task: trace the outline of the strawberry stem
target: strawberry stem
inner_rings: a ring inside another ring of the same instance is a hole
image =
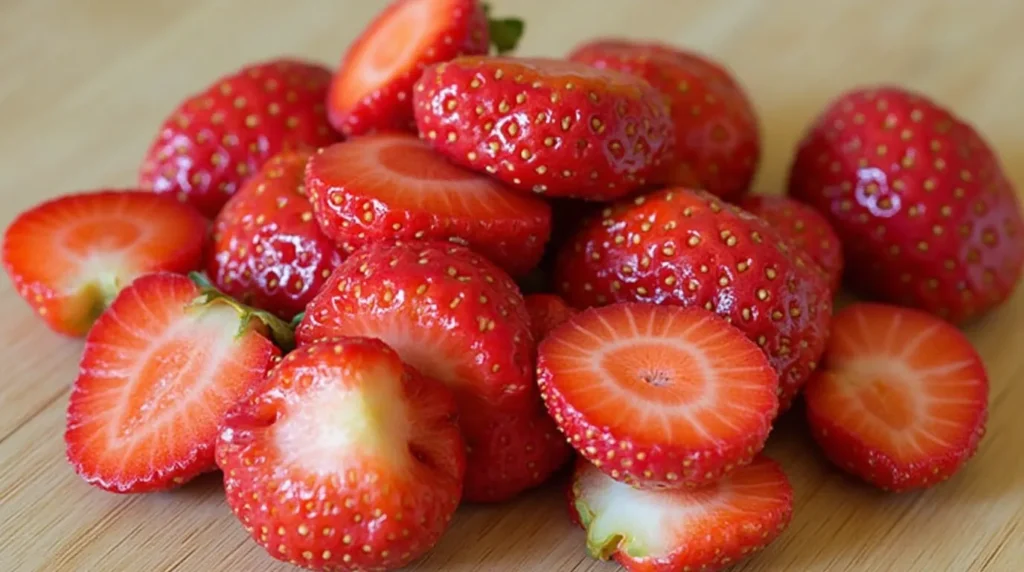
[[[205,306],[217,303],[226,304],[236,311],[242,320],[239,335],[249,330],[253,320],[257,320],[259,325],[266,329],[271,340],[285,352],[291,351],[295,346],[294,328],[291,324],[268,312],[246,305],[218,290],[201,272],[191,272],[188,277],[200,288],[200,294],[193,302],[193,306]]]
[[[513,51],[516,47],[524,32],[525,24],[523,20],[518,18],[490,18],[490,5],[484,2],[482,6],[484,13],[488,21],[488,28],[491,44],[499,55]]]

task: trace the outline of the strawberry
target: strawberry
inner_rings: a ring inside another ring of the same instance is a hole
[[[673,185],[705,189],[711,193],[731,200],[747,192],[760,162],[761,150],[759,122],[751,101],[735,77],[721,64],[702,54],[683,50],[662,44],[611,38],[591,40],[575,48],[567,58],[603,69],[611,69],[633,74],[647,81],[670,101],[677,142],[673,159],[669,163],[666,182]]]
[[[365,135],[323,149],[309,161],[306,183],[320,227],[348,252],[368,244],[395,239],[443,240],[468,246],[516,276],[525,274],[539,262],[550,233],[551,220],[550,207],[540,198],[524,196],[507,189],[491,178],[453,165],[412,135],[398,134]]]
[[[1019,282],[1024,264],[1024,226],[1019,201],[994,152],[972,126],[924,95],[894,86],[848,90],[831,102],[812,124],[799,146],[790,172],[789,195],[810,204],[827,217],[842,241],[851,284],[860,293],[878,301],[922,309],[959,325],[1002,305]]]
[[[413,104],[420,135],[455,163],[493,176],[514,188],[551,197],[573,197],[592,200],[614,199],[640,188],[659,172],[675,140],[668,107],[661,94],[641,79],[629,75],[561,60],[465,56],[426,69],[414,90]]]
[[[778,409],[778,378],[763,352],[739,330],[715,314],[702,309],[634,303],[620,303],[584,311],[554,329],[538,346],[538,384],[547,409],[574,448],[584,457],[617,480],[639,488],[652,489],[702,486],[717,480],[746,463],[763,448]]]
[[[324,103],[331,72],[321,65],[296,59],[278,59],[252,64],[219,79],[203,91],[190,96],[176,108],[163,124],[145,156],[139,174],[140,186],[158,193],[168,193],[196,207],[211,220],[246,179],[258,171],[266,160],[282,151],[323,146],[339,139],[327,121]]]
[[[374,20],[349,47],[333,79],[327,100],[330,120],[339,131],[347,135],[360,135],[376,131],[415,130],[411,99],[413,86],[425,67],[464,54],[486,54],[491,42],[502,52],[513,50],[523,30],[523,23],[515,19],[489,21],[486,6],[475,0],[393,0]]]
[[[576,314],[576,310],[571,307],[559,296],[551,294],[533,294],[524,296],[524,300],[529,316],[534,340],[538,343],[546,337],[552,330],[571,317]]]
[[[595,558],[604,560],[613,559],[629,572],[720,571],[752,555],[778,538],[791,522],[795,494],[787,477],[776,461],[760,455],[750,464],[738,469],[723,479],[698,490],[647,491],[634,489],[610,478],[582,459],[577,464],[569,494],[570,517],[585,530],[588,552]]]
[[[379,338],[396,350],[405,362],[452,387],[461,404],[483,404],[494,409],[513,412],[530,411],[537,407],[538,396],[532,372],[535,353],[528,317],[521,294],[506,272],[463,246],[434,242],[419,241],[407,243],[378,243],[359,250],[339,266],[309,305],[295,333],[301,346],[321,338],[348,335]]]
[[[95,320],[122,288],[144,273],[163,271],[182,273],[198,268],[202,261],[206,222],[197,211],[172,199],[141,191],[98,190],[67,195],[44,202],[20,214],[5,231],[3,245],[3,265],[16,290],[53,331],[70,336],[84,336]]]
[[[464,443],[458,429],[454,397],[442,384],[405,365],[394,351],[377,339],[343,338],[313,343],[284,357],[254,394],[229,412],[216,447],[216,462],[223,472],[227,503],[254,540],[274,558],[310,569],[327,571],[392,570],[407,565],[429,550],[447,529],[460,500],[465,468]]]
[[[273,157],[230,198],[214,221],[213,250],[207,261],[207,271],[214,283],[223,291],[245,302],[267,310],[285,319],[290,319],[305,308],[343,257],[332,241],[323,234],[313,217],[313,212],[303,184],[305,166],[310,156],[309,151],[285,151]]]
[[[214,469],[214,448],[222,418],[233,405],[255,387],[281,353],[266,335],[271,334],[286,347],[292,335],[287,325],[266,314],[245,307],[215,291],[203,288],[181,274],[153,273],[141,277],[121,291],[89,332],[68,406],[65,438],[67,457],[76,472],[91,485],[116,493],[135,493],[164,490],[179,486],[201,473]]]
[[[840,289],[843,271],[842,245],[828,221],[824,216],[808,205],[784,196],[747,195],[735,202],[738,206],[763,219],[794,247],[803,251],[827,276],[832,293]]]
[[[931,487],[955,474],[974,454],[985,431],[989,386],[983,362],[967,338],[955,327],[924,311],[872,303],[855,303],[838,312],[833,319],[833,333],[820,371],[808,382],[805,392],[806,410],[812,434],[829,459],[840,468],[883,490],[902,491]]]
[[[703,191],[670,188],[609,205],[599,217],[589,219],[562,249],[556,263],[556,285],[566,301],[577,308],[626,301],[697,306],[719,313],[763,348],[780,377],[780,411],[784,411],[814,368],[826,344],[832,302],[826,279],[810,259],[794,249],[764,221]]]

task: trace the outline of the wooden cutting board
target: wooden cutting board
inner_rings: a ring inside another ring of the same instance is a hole
[[[348,43],[384,2],[356,0],[149,0],[1,0],[0,9],[0,221],[5,227],[16,213],[41,200],[72,190],[131,185],[141,156],[161,119],[182,96],[248,61],[287,52],[335,63]],[[933,0],[773,1],[506,0],[495,2],[497,12],[516,12],[530,19],[522,53],[561,55],[577,42],[596,35],[650,37],[703,49],[730,64],[748,88],[763,118],[766,150],[757,188],[780,192],[791,152],[802,129],[827,100],[841,89],[867,82],[893,81],[928,92],[978,124],[1001,154],[1016,184],[1024,187],[1024,34],[1024,4],[1009,0],[938,2]],[[118,497],[85,486],[65,463],[62,437],[65,405],[82,343],[47,332],[3,279],[0,288],[0,361],[7,372],[0,377],[0,571],[115,572],[288,570],[253,544],[227,510],[215,475],[168,495]],[[827,467],[806,436],[798,413],[789,415],[773,437],[768,451],[786,467],[797,493],[795,521],[770,549],[736,569],[746,571],[1024,571],[1024,320],[1023,287],[1011,302],[968,330],[992,376],[992,408],[989,433],[974,461],[957,477],[933,491],[892,497],[858,486]],[[618,568],[585,557],[582,534],[567,522],[561,491],[553,485],[506,506],[464,508],[438,548],[411,569],[426,571],[610,571]]]

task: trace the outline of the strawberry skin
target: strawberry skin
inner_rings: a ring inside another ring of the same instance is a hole
[[[674,134],[668,106],[659,92],[637,77],[576,63],[550,59],[465,56],[426,69],[414,91],[414,109],[419,135],[453,162],[497,178],[513,188],[552,197],[573,197],[590,200],[608,200],[628,194],[651,181],[668,157],[674,143]]]
[[[513,192],[491,178],[453,165],[412,134],[378,134],[363,136],[322,149],[308,163],[306,183],[320,227],[346,251],[353,251],[368,244],[391,240],[440,240],[465,245],[496,263],[515,277],[525,274],[540,262],[551,228],[550,207],[542,199]]]
[[[465,468],[464,443],[458,429],[455,400],[447,388],[403,363],[396,353],[378,339],[342,338],[314,343],[287,355],[252,396],[238,404],[227,416],[216,449],[216,461],[223,473],[227,502],[252,538],[274,558],[309,569],[329,571],[394,570],[410,563],[432,548],[447,528],[460,500]]]
[[[958,324],[979,316],[1004,303],[1019,281],[1024,263],[1024,226],[1019,201],[996,156],[974,128],[925,95],[890,86],[849,90],[833,100],[811,125],[796,152],[789,179],[789,195],[811,205],[826,216],[842,241],[851,285],[864,295],[883,302],[922,309]]]
[[[587,532],[587,551],[595,558],[603,560],[615,559],[627,572],[669,572],[688,571],[717,572],[749,557],[777,539],[789,525],[793,513],[794,492],[786,475],[776,461],[759,455],[753,462],[728,476],[699,490],[646,491],[631,488],[610,478],[584,460],[578,461],[568,495],[570,518]]]
[[[524,300],[529,317],[534,340],[538,343],[542,340],[555,328],[576,314],[576,310],[568,305],[561,297],[551,294],[533,294],[524,296]]]
[[[841,285],[843,270],[842,244],[826,218],[813,208],[808,205],[784,196],[746,195],[736,202],[738,206],[763,219],[794,247],[804,252],[826,275],[833,293],[838,292]]]
[[[67,460],[86,482],[115,493],[138,493],[165,490],[181,485],[201,473],[214,469],[214,447],[222,418],[232,406],[259,383],[281,352],[263,333],[263,317],[217,294],[204,291],[184,275],[154,272],[141,277],[122,290],[89,331],[68,406],[65,437]]]
[[[206,216],[212,219],[231,195],[271,157],[282,151],[307,148],[312,150],[339,139],[327,120],[324,102],[331,73],[322,65],[295,59],[278,59],[252,64],[219,79],[203,91],[188,97],[164,122],[147,152],[140,168],[139,183],[142,188],[171,195],[198,208]]]
[[[53,331],[70,336],[84,336],[96,319],[121,289],[143,274],[162,271],[184,274],[201,266],[207,223],[196,210],[172,199],[137,190],[98,190],[62,196],[42,203],[18,215],[6,230],[3,239],[3,265],[17,292]]]
[[[343,256],[330,239],[322,233],[313,216],[313,211],[303,183],[305,166],[310,156],[309,151],[285,151],[272,158],[231,197],[214,220],[212,252],[207,261],[207,272],[216,286],[227,294],[288,320],[301,311],[319,290],[333,269],[341,263]]]
[[[664,44],[605,38],[584,43],[573,50],[568,59],[604,69],[610,69],[632,74],[644,79],[661,92],[670,102],[677,143],[664,183],[702,189],[729,200],[735,199],[748,191],[761,157],[760,128],[754,108],[747,95],[734,76],[721,64],[704,55],[675,48]]]
[[[701,307],[718,313],[764,349],[780,377],[780,411],[785,411],[815,366],[826,344],[832,303],[827,281],[814,263],[801,252],[796,251],[764,221],[705,192],[676,188],[669,188],[607,206],[600,216],[589,219],[562,249],[556,262],[556,286],[566,302],[578,308],[628,301]]]
[[[828,458],[839,468],[882,490],[900,492],[931,487],[956,474],[974,454],[984,433],[988,414],[989,382],[982,360],[963,333],[947,322],[920,310],[870,303],[855,303],[838,312],[833,319],[833,333],[821,368],[808,383],[805,392],[806,410],[812,434]]]

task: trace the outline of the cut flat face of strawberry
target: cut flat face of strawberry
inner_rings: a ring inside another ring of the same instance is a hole
[[[412,135],[382,134],[360,137],[322,149],[309,163],[305,181],[319,226],[348,252],[384,240],[441,240],[468,246],[493,261],[514,276],[525,274],[539,263],[551,230],[551,208],[539,198],[523,196],[506,188],[492,178],[455,166]]]
[[[102,314],[88,334],[67,411],[66,443],[68,460],[80,476],[94,486],[117,493],[136,493],[169,489],[182,484],[201,473],[214,468],[214,447],[223,415],[261,380],[281,351],[260,331],[265,324],[222,297],[208,297],[192,280],[179,274],[157,273],[145,275],[120,292],[107,311]]]
[[[694,487],[712,482],[749,462],[763,447],[777,411],[778,378],[763,352],[740,331],[704,309],[631,303],[622,303],[583,311],[552,331],[538,348],[538,384],[548,410],[577,451],[611,477],[635,487],[648,489]]]
[[[100,190],[63,196],[40,204],[19,215],[5,231],[3,246],[4,268],[19,293],[53,331],[72,336],[82,336],[121,289],[143,274],[160,271],[183,273],[196,269],[201,263],[207,223],[196,210],[172,199],[141,191]]]
[[[217,462],[223,473],[228,504],[253,538],[275,558],[314,570],[394,570],[414,561],[433,546],[447,528],[460,500],[465,468],[465,444],[459,432],[454,397],[445,386],[405,365],[394,351],[377,339],[344,338],[311,344],[286,356],[271,372],[262,386],[229,413],[217,444]]]
[[[727,568],[759,551],[779,537],[791,521],[793,506],[793,488],[777,462],[759,455],[754,461],[716,482],[697,490],[652,491],[638,490],[612,479],[583,459],[578,461],[569,494],[571,518],[586,530],[588,551],[595,559],[614,559],[629,572],[677,572],[683,570],[716,572]]]
[[[856,303],[835,314],[833,331],[821,371],[807,383],[805,397],[810,427],[815,438],[830,460],[842,469],[883,490],[902,491],[930,487],[951,477],[973,456],[986,428],[989,383],[982,361],[966,337],[953,326],[922,311],[870,303]]]

